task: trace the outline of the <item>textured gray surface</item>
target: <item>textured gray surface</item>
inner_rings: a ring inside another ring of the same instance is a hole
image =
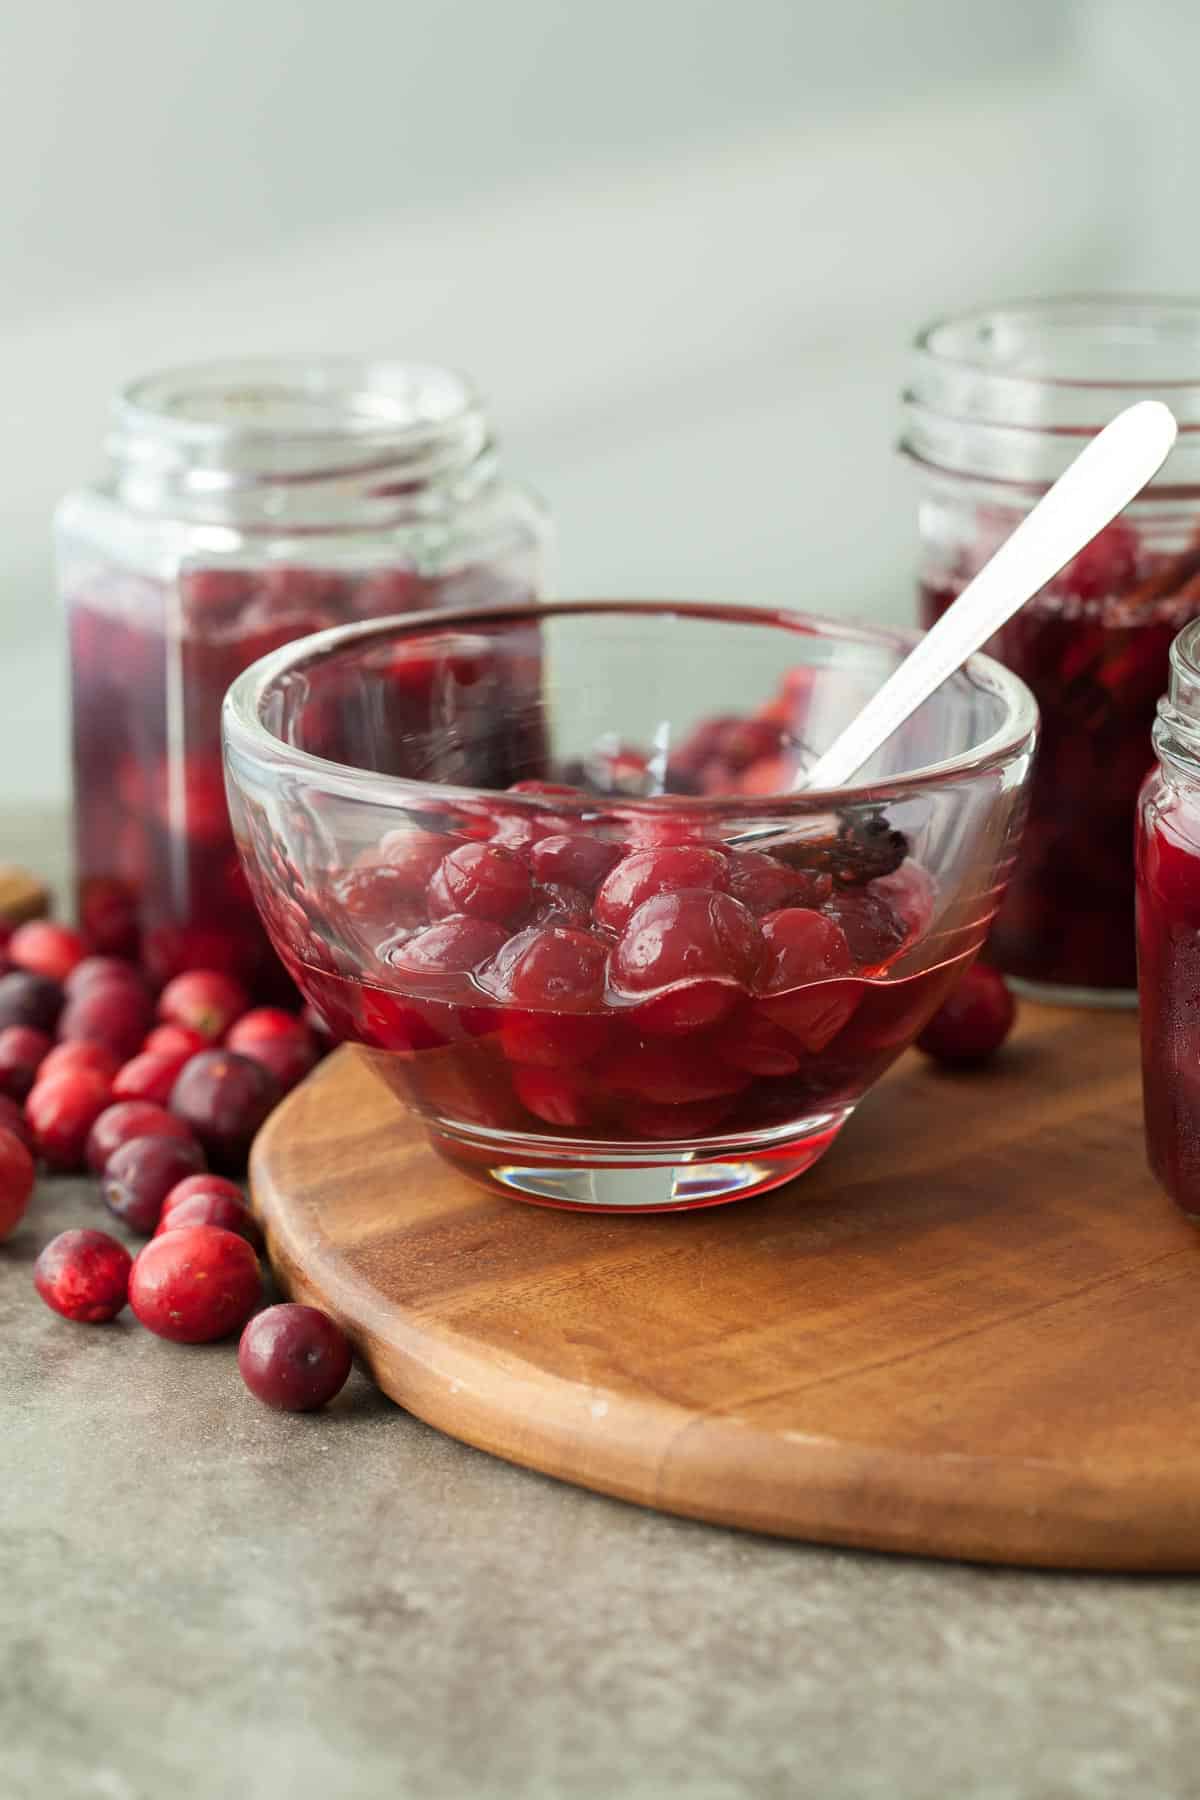
[[[1042,1575],[926,1564],[770,1542],[656,1516],[513,1469],[436,1434],[380,1399],[359,1374],[326,1415],[300,1419],[269,1413],[243,1392],[230,1346],[185,1349],[161,1343],[126,1318],[107,1328],[75,1327],[44,1310],[29,1284],[32,1257],[53,1231],[98,1219],[96,1192],[87,1182],[45,1184],[22,1227],[0,1250],[0,1798],[16,1800],[395,1800],[399,1796],[696,1796],[700,1800],[927,1800],[1172,1800],[1197,1793],[1200,1594],[1191,1581]]]

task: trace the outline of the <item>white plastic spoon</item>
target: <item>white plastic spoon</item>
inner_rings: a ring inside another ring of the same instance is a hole
[[[1122,511],[1162,466],[1175,440],[1178,427],[1169,409],[1160,402],[1146,399],[1123,410],[1091,440],[882,686],[810,769],[796,777],[795,789],[831,789],[847,784],[903,722],[952,674]],[[739,835],[739,842],[778,833],[778,826]]]

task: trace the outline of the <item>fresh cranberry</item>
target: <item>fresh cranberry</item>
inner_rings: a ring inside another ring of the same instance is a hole
[[[116,956],[92,955],[84,958],[74,966],[63,983],[64,992],[68,999],[72,999],[94,985],[126,984],[141,991],[145,991],[145,984],[139,972],[128,962]]]
[[[756,975],[764,950],[758,923],[744,906],[727,894],[707,890],[660,894],[642,903],[631,917],[612,955],[613,985],[626,997],[648,996],[636,1017],[643,1030],[675,1032],[693,1030],[713,1022],[731,1010]]]
[[[276,1076],[282,1087],[290,1089],[315,1065],[316,1053],[307,1027],[301,1017],[278,1008],[265,1007],[252,1010],[237,1021],[226,1036],[226,1047],[260,1061]]]
[[[29,1150],[18,1135],[0,1126],[0,1241],[8,1236],[23,1217],[33,1190],[35,1178],[35,1165]]]
[[[903,949],[909,936],[908,928],[884,895],[871,891],[878,883],[866,888],[846,890],[834,896],[825,907],[825,913],[843,932],[855,964],[867,972],[878,972]]]
[[[164,1055],[144,1051],[123,1065],[111,1083],[114,1100],[143,1100],[164,1106],[168,1100],[177,1077],[191,1053]]]
[[[201,1173],[185,1176],[170,1192],[163,1202],[162,1219],[167,1218],[175,1206],[200,1195],[220,1196],[231,1200],[245,1207],[246,1203],[242,1187],[228,1178],[206,1171]]]
[[[13,935],[6,952],[12,964],[29,972],[47,977],[61,984],[84,957],[87,946],[80,934],[63,925],[43,920],[34,920],[20,926]]]
[[[59,1023],[59,1038],[65,1041],[85,1040],[102,1044],[123,1062],[137,1053],[150,1025],[152,1014],[150,1003],[143,991],[130,985],[113,983],[96,983],[68,1000]]]
[[[32,1131],[21,1107],[6,1095],[0,1094],[0,1131],[6,1131],[17,1137],[32,1152],[34,1142]]]
[[[543,884],[560,884],[592,894],[625,854],[623,847],[589,835],[556,833],[542,838],[530,848],[529,865],[536,880]]]
[[[463,915],[500,924],[514,924],[528,911],[531,895],[529,872],[523,861],[510,851],[490,843],[462,845],[445,857],[430,880],[427,896],[431,920]]]
[[[185,1120],[217,1168],[238,1170],[243,1167],[254,1136],[281,1096],[275,1078],[260,1064],[234,1052],[216,1048],[193,1057],[178,1077],[170,1102],[172,1113]]]
[[[76,1170],[84,1165],[86,1144],[93,1125],[110,1103],[111,1091],[109,1082],[91,1070],[64,1070],[36,1084],[25,1102],[26,1116],[32,1129],[37,1152],[51,1168],[64,1171]]]
[[[511,939],[498,954],[487,975],[487,986],[500,997],[526,1008],[543,1008],[553,1011],[587,1011],[602,1003],[609,946],[588,932],[551,925],[531,928]]]
[[[790,906],[817,907],[830,897],[833,885],[831,877],[827,874],[791,867],[766,853],[751,851],[738,851],[731,855],[729,861],[730,893],[758,917]]]
[[[129,1283],[129,1304],[140,1322],[157,1335],[180,1343],[200,1343],[224,1338],[241,1329],[260,1301],[262,1288],[257,1256],[243,1237],[213,1226],[200,1225],[167,1232],[149,1242],[134,1260]]]
[[[102,1045],[85,1040],[55,1044],[48,1052],[38,1071],[39,1079],[44,1080],[55,1074],[69,1070],[86,1069],[101,1076],[111,1083],[115,1077],[121,1065],[113,1053]]]
[[[155,1232],[156,1236],[170,1230],[203,1224],[234,1231],[257,1249],[262,1248],[262,1234],[253,1216],[244,1202],[217,1191],[197,1191],[173,1204],[169,1212],[164,1203]]]
[[[972,966],[922,1031],[917,1041],[919,1049],[940,1062],[957,1065],[978,1063],[990,1057],[1006,1039],[1013,1026],[1016,1008],[1012,995],[999,971],[989,965],[978,963]]]
[[[634,851],[617,863],[599,888],[594,905],[596,923],[615,931],[623,930],[638,907],[655,896],[694,889],[725,891],[729,884],[729,861],[720,851],[693,845],[678,845]]]
[[[127,1302],[132,1259],[124,1246],[106,1233],[89,1229],[73,1229],[61,1233],[44,1246],[34,1265],[34,1281],[37,1292],[48,1306],[67,1319],[85,1323],[105,1323],[118,1315]]]
[[[515,1063],[550,1068],[570,1068],[587,1062],[610,1041],[615,1021],[604,1015],[522,1011],[507,1006],[501,1014],[499,1033],[500,1048],[508,1060]]]
[[[576,1130],[583,1128],[587,1121],[587,1106],[585,1096],[569,1077],[545,1067],[515,1065],[511,1072],[514,1092],[522,1105],[543,1122],[559,1129]]]
[[[395,968],[410,976],[425,977],[470,972],[490,960],[500,949],[506,940],[504,928],[482,919],[456,916],[442,920],[394,947],[389,954],[389,960]]]
[[[352,1358],[350,1344],[337,1324],[317,1309],[296,1303],[284,1303],[266,1309],[247,1324],[240,1340],[238,1354],[239,1370],[248,1389],[265,1404],[288,1411],[311,1411],[324,1405],[338,1395],[350,1373]]]
[[[308,1039],[281,1037],[261,1037],[253,1040],[238,1052],[260,1064],[275,1080],[282,1094],[288,1092],[309,1074],[317,1061],[316,1051]]]
[[[142,1047],[142,1052],[159,1056],[186,1058],[210,1046],[209,1040],[201,1033],[190,1027],[172,1024],[157,1025],[147,1034]]]
[[[102,1180],[102,1196],[109,1209],[131,1229],[149,1236],[157,1226],[165,1197],[185,1176],[204,1170],[205,1156],[196,1143],[169,1136],[132,1138],[122,1144],[108,1159]]]
[[[592,908],[587,895],[582,890],[556,883],[552,883],[534,888],[530,924],[538,925],[548,924],[586,930],[592,923]]]
[[[0,1029],[12,1025],[21,1025],[49,1033],[54,1031],[63,1007],[63,992],[58,982],[48,977],[23,970],[14,970],[0,977]]]
[[[48,1035],[27,1026],[13,1025],[0,1029],[0,1093],[14,1100],[23,1101],[32,1088],[39,1069],[52,1047],[52,1041]]]
[[[201,1034],[212,1043],[219,1040],[248,1007],[248,998],[242,986],[228,975],[215,970],[193,969],[177,976],[167,984],[159,998],[158,1015],[162,1022],[186,1027]]]
[[[853,965],[849,944],[843,931],[835,921],[821,913],[805,908],[789,908],[767,916],[762,922],[762,935],[768,947],[760,990],[768,995],[778,993],[849,973]]]
[[[144,1136],[170,1136],[182,1140],[190,1139],[191,1133],[186,1123],[159,1105],[141,1101],[124,1101],[108,1106],[97,1118],[87,1139],[86,1150],[87,1165],[94,1173],[102,1172],[110,1156],[125,1142]]]

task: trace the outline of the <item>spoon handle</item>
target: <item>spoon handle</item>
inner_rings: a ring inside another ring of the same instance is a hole
[[[1176,438],[1176,422],[1165,404],[1146,399],[1123,410],[1091,440],[819,760],[796,781],[799,788],[831,788],[846,784],[911,713],[1120,513],[1161,467]]]

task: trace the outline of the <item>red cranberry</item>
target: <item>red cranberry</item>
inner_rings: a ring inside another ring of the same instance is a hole
[[[89,986],[69,1000],[59,1023],[59,1038],[65,1041],[85,1040],[102,1044],[123,1062],[134,1055],[140,1047],[151,1021],[151,1006],[144,992],[132,985],[112,983],[98,984]]]
[[[185,1176],[203,1170],[205,1165],[204,1154],[195,1142],[166,1136],[147,1136],[127,1140],[107,1160],[102,1181],[102,1197],[110,1210],[133,1230],[149,1236],[157,1226],[165,1197]]]
[[[64,1004],[61,986],[51,978],[22,970],[14,970],[0,977],[0,1029],[12,1025],[23,1025],[48,1033],[54,1031]]]
[[[592,1066],[598,1082],[615,1094],[625,1094],[657,1104],[677,1105],[704,1100],[711,1100],[734,1094],[749,1085],[751,1076],[720,1061],[711,1044],[687,1039],[668,1045],[654,1042],[616,1045]]]
[[[187,1125],[160,1105],[142,1101],[123,1101],[109,1106],[99,1115],[87,1139],[86,1154],[88,1167],[94,1172],[102,1172],[109,1158],[119,1146],[132,1139],[145,1136],[169,1136],[182,1140],[190,1140],[191,1133]]]
[[[500,1017],[499,1044],[506,1058],[515,1063],[552,1068],[570,1068],[587,1062],[603,1048],[611,1037],[615,1021],[603,1015],[519,1011],[506,1007]]]
[[[732,854],[729,860],[730,893],[758,917],[790,906],[813,907],[821,905],[831,895],[833,883],[830,875],[791,867],[763,852],[739,851]]]
[[[846,939],[854,962],[867,972],[877,972],[899,953],[908,939],[908,929],[884,895],[872,892],[870,888],[848,890],[838,894],[826,905],[825,912],[840,928]]]
[[[55,1074],[69,1070],[86,1069],[101,1076],[111,1083],[120,1068],[119,1060],[103,1045],[84,1040],[55,1044],[48,1052],[39,1069],[39,1079],[44,1080]]]
[[[746,1014],[730,1022],[721,1046],[721,1058],[736,1069],[767,1078],[777,1078],[795,1073],[800,1066],[800,1059],[794,1039],[783,1029],[768,1018],[748,1008]]]
[[[612,955],[613,984],[626,996],[659,995],[638,1009],[637,1022],[643,1030],[675,1032],[696,1029],[711,1023],[731,1010],[756,974],[763,955],[763,943],[758,924],[748,910],[727,894],[705,890],[656,895],[636,909]]]
[[[218,1169],[242,1169],[253,1138],[280,1098],[279,1086],[271,1074],[258,1063],[229,1050],[217,1049],[203,1052],[190,1060],[177,1079],[170,1101],[171,1111],[187,1123]]]
[[[551,925],[531,928],[510,940],[499,953],[488,974],[488,986],[500,996],[522,1007],[557,1011],[588,1011],[603,1002],[609,946],[588,932]]]
[[[287,1302],[266,1309],[247,1324],[241,1338],[238,1353],[239,1370],[248,1389],[265,1404],[290,1411],[315,1410],[334,1398],[346,1382],[353,1362],[349,1342],[337,1324],[316,1308]]]
[[[106,1233],[88,1229],[72,1229],[59,1234],[44,1246],[33,1267],[36,1290],[47,1305],[67,1319],[87,1323],[107,1322],[118,1315],[127,1302],[132,1259],[124,1246]]]
[[[427,897],[431,920],[459,914],[500,924],[513,924],[527,913],[531,896],[529,872],[523,861],[512,852],[491,843],[462,845],[445,857],[429,882]]]
[[[556,883],[534,888],[530,923],[536,925],[548,924],[586,930],[592,923],[592,911],[589,899],[582,890]]]
[[[123,881],[104,877],[93,877],[82,883],[80,894],[80,917],[82,926],[89,940],[101,952],[115,956],[125,956],[136,952],[139,932],[137,904],[129,889]]]
[[[693,889],[726,890],[729,883],[729,861],[720,851],[693,845],[677,845],[656,849],[636,850],[622,859],[604,880],[596,896],[593,912],[597,923],[615,931],[623,930],[639,906],[654,896]]]
[[[36,1084],[25,1102],[26,1116],[32,1129],[37,1152],[51,1168],[64,1171],[76,1170],[84,1165],[86,1144],[93,1125],[109,1104],[111,1096],[110,1083],[92,1071],[78,1069],[62,1071]]]
[[[226,1047],[262,1063],[278,1081],[282,1090],[288,1091],[308,1074],[318,1058],[308,1030],[301,1018],[277,1008],[258,1008],[244,1015],[231,1029],[226,1038]]]
[[[84,958],[74,966],[63,983],[64,992],[69,1000],[94,985],[124,984],[145,992],[145,984],[139,972],[128,962],[115,956],[93,955]]]
[[[507,940],[502,926],[481,919],[457,916],[439,921],[391,950],[388,958],[395,968],[411,976],[430,976],[470,972],[491,959]]]
[[[245,1207],[246,1203],[242,1188],[230,1179],[206,1171],[201,1173],[186,1176],[170,1191],[163,1203],[162,1218],[167,1219],[175,1205],[200,1195],[211,1195],[225,1197]]]
[[[845,934],[836,922],[822,914],[805,908],[790,908],[767,916],[762,922],[762,934],[768,948],[760,990],[772,994],[850,973],[853,963]]]
[[[183,1026],[200,1033],[211,1042],[216,1042],[247,1009],[248,999],[244,989],[228,975],[214,970],[194,969],[177,976],[167,984],[159,998],[158,1015],[163,1022]]]
[[[19,1101],[24,1100],[32,1088],[39,1069],[52,1047],[52,1041],[47,1034],[26,1026],[14,1025],[0,1029],[0,1093]]]
[[[43,920],[34,920],[20,926],[13,935],[7,950],[10,961],[19,968],[46,977],[61,984],[84,957],[86,946],[80,934],[63,925]]]
[[[198,1191],[175,1202],[168,1211],[164,1203],[155,1232],[156,1236],[170,1230],[204,1224],[233,1231],[245,1238],[256,1250],[262,1248],[262,1234],[253,1216],[243,1201],[217,1191]]]
[[[24,1142],[14,1133],[0,1126],[0,1240],[6,1238],[15,1228],[23,1216],[34,1187],[35,1167],[33,1159]]]
[[[164,1106],[169,1099],[175,1080],[191,1053],[168,1055],[142,1052],[121,1067],[112,1082],[112,1092],[115,1100],[143,1100]]]
[[[17,1137],[32,1152],[34,1142],[32,1131],[25,1117],[21,1107],[7,1096],[0,1094],[0,1131],[6,1131]]]
[[[583,1128],[587,1121],[587,1104],[583,1093],[568,1077],[557,1071],[543,1067],[514,1065],[511,1072],[514,1092],[525,1109],[544,1122],[559,1129],[576,1130]]]
[[[736,1096],[724,1096],[711,1099],[669,1105],[643,1101],[630,1106],[624,1113],[625,1129],[633,1139],[691,1141],[713,1135],[724,1122],[735,1102]]]
[[[1009,1035],[1015,1018],[1015,1003],[1002,975],[990,965],[976,963],[970,968],[918,1037],[918,1047],[936,1060],[950,1064],[971,1064],[981,1062],[993,1054]]]
[[[210,1046],[209,1041],[203,1034],[189,1027],[175,1024],[164,1024],[157,1026],[148,1033],[142,1047],[144,1053],[168,1057],[185,1059]]]
[[[397,892],[406,899],[423,901],[429,881],[446,855],[458,847],[456,839],[448,835],[401,828],[385,834],[371,858],[370,867],[386,867],[398,885]]]
[[[129,1304],[140,1322],[155,1334],[181,1343],[201,1343],[226,1337],[242,1328],[261,1299],[261,1279],[257,1258],[251,1246],[239,1235],[206,1224],[166,1232],[145,1246],[134,1260],[129,1286]]]
[[[545,837],[533,845],[529,853],[529,866],[536,880],[544,884],[560,884],[592,894],[625,854],[623,847],[586,834],[554,834]]]
[[[361,926],[371,927],[377,933],[396,928],[408,929],[425,922],[427,917],[423,893],[413,894],[409,871],[379,863],[352,869],[338,879],[333,890],[335,900],[348,919]]]

